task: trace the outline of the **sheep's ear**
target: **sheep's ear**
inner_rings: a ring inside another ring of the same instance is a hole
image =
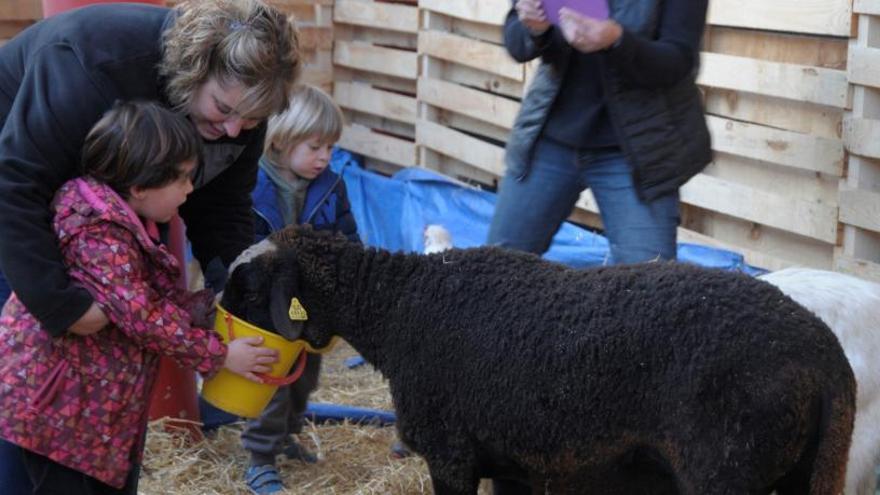
[[[278,277],[273,283],[270,296],[270,314],[273,325],[278,334],[289,340],[295,340],[301,337],[304,325],[304,321],[295,321],[291,319],[290,314],[291,301],[293,296],[294,288],[289,286],[296,281],[286,279],[286,277]]]

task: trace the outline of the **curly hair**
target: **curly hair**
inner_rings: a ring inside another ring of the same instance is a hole
[[[164,54],[159,69],[167,82],[166,90],[170,103],[178,110],[184,110],[190,104],[197,89],[212,77],[222,84],[237,83],[245,87],[242,105],[236,110],[243,116],[260,121],[287,108],[291,89],[300,75],[302,63],[295,20],[259,0],[190,0],[178,6],[176,23],[163,34]]]

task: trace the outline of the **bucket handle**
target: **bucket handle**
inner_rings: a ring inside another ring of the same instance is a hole
[[[297,381],[302,375],[305,369],[307,360],[307,353],[304,348],[300,353],[294,372],[284,377],[277,377],[262,373],[255,373],[262,381],[265,384],[276,386],[284,386],[289,385]],[[229,340],[230,342],[235,339],[233,328],[233,322],[231,313],[227,312],[224,318],[226,322]]]

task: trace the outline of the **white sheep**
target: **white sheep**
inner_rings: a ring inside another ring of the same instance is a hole
[[[758,277],[776,286],[794,300],[812,312],[827,324],[837,336],[856,376],[857,388],[856,416],[846,478],[845,495],[874,495],[876,483],[876,467],[880,459],[880,285],[840,273],[804,268],[789,268]]]

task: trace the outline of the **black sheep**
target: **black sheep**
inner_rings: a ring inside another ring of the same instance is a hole
[[[278,330],[297,333],[314,345],[324,346],[334,334],[343,337],[389,380],[401,438],[427,461],[436,494],[476,494],[479,478],[517,479],[531,485],[534,493],[647,494],[788,494],[837,495],[842,491],[854,414],[855,380],[836,337],[821,321],[772,286],[744,275],[669,262],[575,270],[526,254],[495,248],[455,250],[428,256],[391,253],[293,226],[269,238],[269,251],[242,263],[232,273],[223,302],[242,309],[244,318],[271,320]],[[287,318],[291,297],[297,297],[309,314],[305,325]]]

